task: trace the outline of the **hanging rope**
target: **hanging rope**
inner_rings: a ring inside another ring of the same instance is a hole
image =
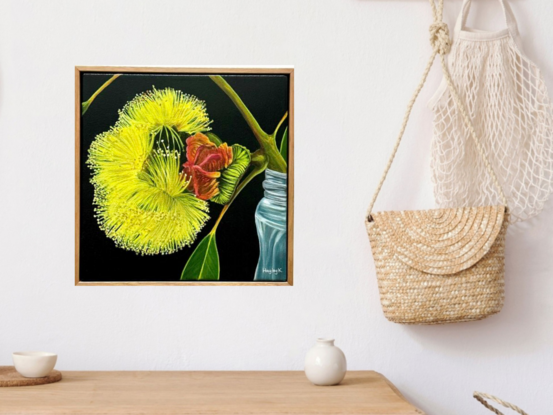
[[[426,81],[429,72],[437,55],[439,55],[442,68],[447,84],[472,138],[490,176],[499,193],[503,205],[507,206],[507,201],[504,193],[495,173],[492,168],[488,159],[485,154],[465,107],[460,98],[454,86],[445,58],[451,48],[451,43],[448,26],[442,21],[443,11],[443,0],[433,0],[429,0],[433,15],[434,21],[429,28],[430,34],[430,41],[433,52],[424,70],[422,78],[408,104],[406,112],[403,119],[399,134],[397,138],[390,158],[368,208],[366,216],[370,222],[372,219],[371,214],[375,203],[395,157],[406,128],[413,107]]]
[[[473,397],[479,401],[480,403],[493,412],[498,415],[502,415],[504,414],[489,404],[486,400],[487,399],[491,400],[500,404],[507,408],[508,408],[522,415],[529,415],[520,408],[514,405],[500,399],[492,395],[487,394],[479,392],[474,392]]]

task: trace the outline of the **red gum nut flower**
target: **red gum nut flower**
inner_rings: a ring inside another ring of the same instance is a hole
[[[187,148],[186,150],[187,162],[183,164],[183,171],[186,176],[191,178],[188,189],[194,192],[199,199],[208,200],[220,193],[218,180],[221,175],[221,170],[226,168],[231,164],[233,157],[233,150],[225,142],[219,146],[210,141],[208,137],[201,133],[197,133],[186,140]]]

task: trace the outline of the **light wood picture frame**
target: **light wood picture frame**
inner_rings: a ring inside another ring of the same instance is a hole
[[[293,286],[294,198],[294,71],[293,67],[257,68],[205,68],[77,66],[75,72],[75,286],[114,285],[220,285]]]

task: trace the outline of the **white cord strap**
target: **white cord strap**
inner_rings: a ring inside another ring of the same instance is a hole
[[[492,395],[487,394],[479,392],[474,392],[473,397],[479,401],[480,403],[493,412],[498,415],[502,415],[504,414],[489,404],[485,399],[491,400],[502,405],[507,408],[511,409],[516,412],[522,415],[529,415],[520,408],[514,405],[504,401]]]
[[[466,125],[486,168],[499,192],[503,204],[507,207],[507,201],[502,188],[476,134],[473,124],[459,95],[455,88],[444,56],[451,50],[451,42],[448,27],[442,20],[443,10],[443,0],[437,0],[437,5],[435,0],[429,0],[433,14],[434,20],[430,27],[430,41],[433,51],[423,73],[422,78],[408,104],[404,118],[390,158],[368,208],[366,216],[370,222],[372,219],[371,214],[375,203],[395,157],[408,122],[412,109],[417,98],[424,85],[435,58],[439,53],[442,68],[447,84]]]

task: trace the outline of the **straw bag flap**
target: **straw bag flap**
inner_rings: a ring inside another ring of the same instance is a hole
[[[483,206],[452,209],[442,209],[415,211],[392,211],[376,212],[372,214],[373,222],[366,221],[367,230],[371,238],[379,239],[378,243],[383,244],[389,249],[393,251],[396,259],[408,266],[424,273],[438,275],[451,275],[470,268],[483,258],[493,245],[501,230],[505,216],[505,206]]]

